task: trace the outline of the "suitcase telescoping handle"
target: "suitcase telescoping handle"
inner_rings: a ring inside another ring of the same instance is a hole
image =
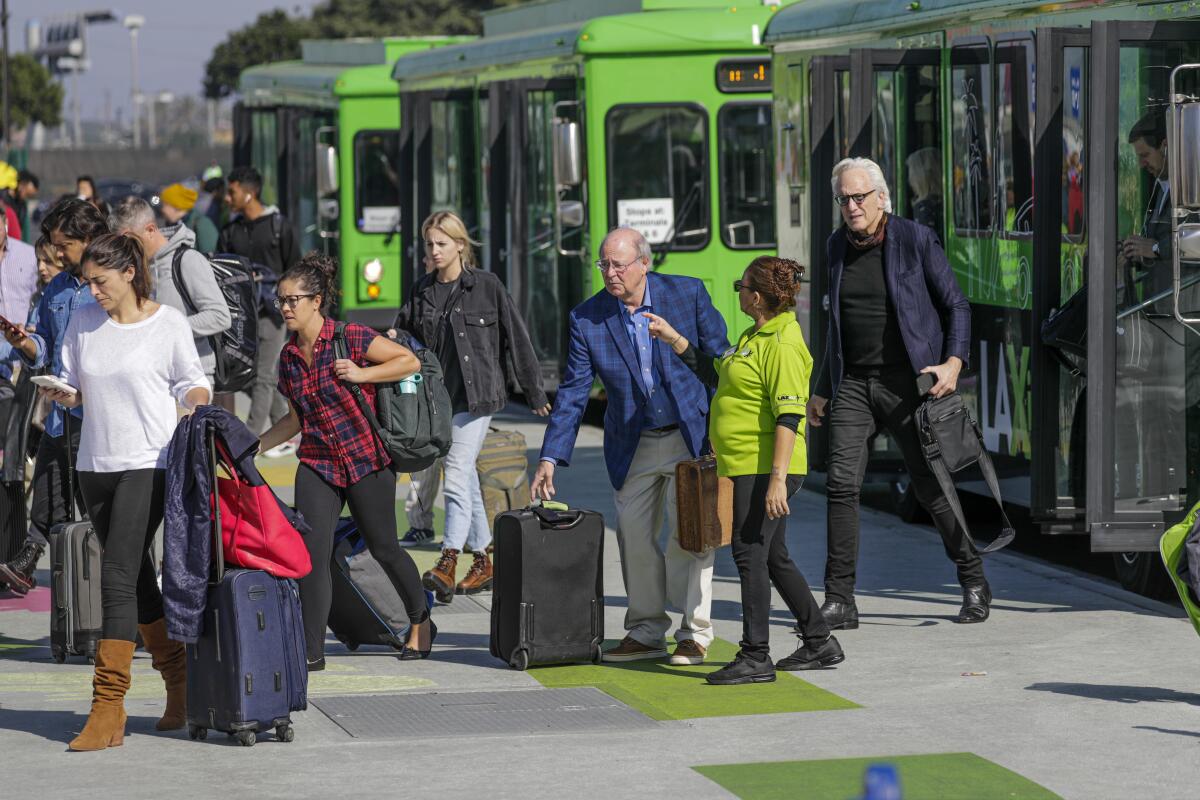
[[[556,530],[569,530],[577,527],[584,517],[584,512],[577,510],[570,510],[565,504],[552,502],[542,502],[531,506],[528,509],[538,516],[547,527]]]
[[[219,501],[216,434],[213,426],[209,426],[207,432],[207,448],[210,471],[210,486],[213,506],[212,523],[213,543],[212,541],[213,554],[212,559],[215,570],[214,584],[220,583],[224,576],[225,570],[225,564],[223,550],[221,517]]]
[[[64,435],[66,450],[67,496],[67,510],[72,522],[78,521],[78,512],[75,493],[75,462],[76,452],[72,445],[70,425],[71,412],[69,408],[63,407]]]

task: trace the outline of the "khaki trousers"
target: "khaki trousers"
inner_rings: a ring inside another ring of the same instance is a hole
[[[625,628],[631,638],[647,646],[661,646],[671,625],[667,604],[682,612],[681,623],[675,634],[676,641],[692,639],[706,648],[714,637],[711,621],[711,585],[715,552],[695,554],[682,550],[678,543],[676,521],[675,464],[692,457],[678,430],[665,433],[643,432],[628,475],[621,489],[614,492],[618,518],[618,535],[623,577],[628,599]],[[667,530],[665,553],[661,542],[664,524]]]

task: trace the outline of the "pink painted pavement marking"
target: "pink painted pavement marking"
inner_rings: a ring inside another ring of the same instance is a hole
[[[13,611],[48,612],[51,608],[51,600],[49,588],[37,587],[24,597],[19,597],[9,592],[0,595],[0,612]]]

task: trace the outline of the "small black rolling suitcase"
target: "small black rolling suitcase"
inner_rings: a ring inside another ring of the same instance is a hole
[[[599,661],[603,639],[604,607],[602,564],[604,536],[604,518],[597,512],[566,508],[560,504],[549,504],[539,507],[501,513],[494,525],[495,565],[491,617],[490,652],[520,671],[532,665]]]
[[[353,519],[342,518],[334,535],[334,549],[331,566],[332,600],[328,625],[340,642],[353,651],[363,644],[383,644],[401,651],[407,639],[410,626],[405,605],[383,568],[369,553]]]
[[[223,554],[219,505],[213,503],[213,555],[215,581],[209,584],[201,634],[195,644],[187,644],[187,714],[189,735],[194,739],[205,739],[210,728],[234,736],[243,747],[256,743],[257,733],[274,729],[278,739],[289,743],[294,737],[289,713],[307,708],[307,671],[301,606],[295,581],[275,577],[261,570],[233,569],[226,571]],[[215,444],[210,437],[209,448],[211,463],[216,464]],[[212,487],[216,490],[215,466]]]
[[[94,662],[99,640],[102,634],[103,613],[101,591],[101,578],[103,551],[99,538],[90,521],[75,521],[76,502],[73,458],[68,454],[67,464],[68,506],[73,521],[53,526],[48,535],[51,564],[51,599],[50,632],[51,653],[55,662],[64,663],[69,655],[86,656],[89,662]],[[70,443],[70,413],[64,415],[64,434]]]

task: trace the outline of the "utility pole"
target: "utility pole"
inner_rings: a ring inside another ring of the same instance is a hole
[[[2,122],[2,129],[0,129],[0,139],[7,148],[9,142],[10,120],[9,89],[9,51],[8,28],[9,17],[7,0],[0,0],[0,29],[2,29],[3,61],[0,71],[0,82],[2,82]]]
[[[129,15],[124,17],[123,24],[130,32],[132,81],[131,88],[133,135],[133,145],[136,150],[141,148],[140,107],[141,95],[138,82],[138,50],[137,45],[139,29],[145,25],[145,16],[137,15]]]

